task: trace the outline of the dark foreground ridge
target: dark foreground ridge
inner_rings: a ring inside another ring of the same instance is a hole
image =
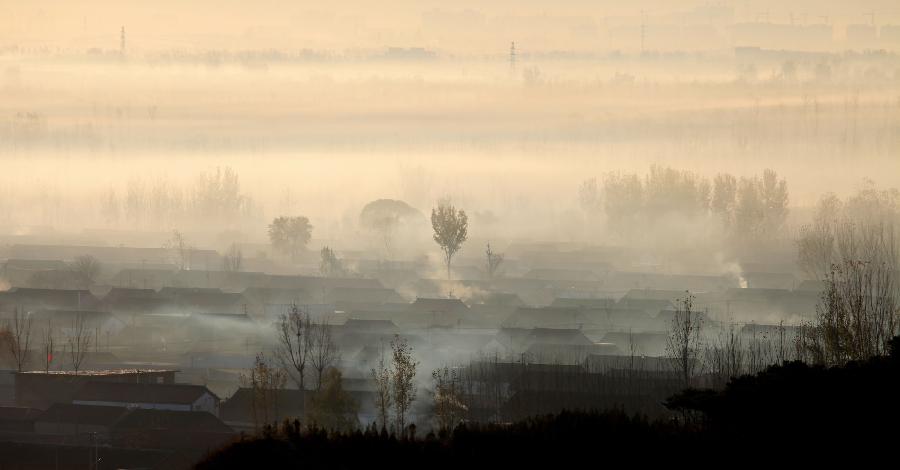
[[[665,405],[675,413],[675,418],[652,420],[617,410],[595,411],[567,411],[508,424],[463,423],[446,434],[401,438],[373,428],[350,433],[336,434],[317,429],[305,429],[298,421],[289,422],[256,438],[246,438],[225,447],[197,465],[197,469],[280,468],[426,468],[544,467],[562,462],[621,461],[660,461],[687,454],[705,457],[746,454],[750,458],[791,449],[819,449],[823,452],[810,457],[837,456],[865,448],[874,449],[896,438],[896,424],[900,415],[900,337],[893,339],[891,355],[831,368],[793,362],[771,367],[759,374],[735,379],[722,391],[687,390],[670,398]]]

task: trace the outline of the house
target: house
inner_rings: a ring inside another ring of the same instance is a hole
[[[535,342],[528,347],[523,353],[525,358],[530,361],[538,363],[553,364],[582,364],[589,355],[617,355],[622,353],[616,345],[609,343],[581,344],[571,344],[539,343]]]
[[[601,339],[601,342],[615,344],[622,353],[626,355],[636,354],[654,356],[664,355],[668,337],[667,333],[661,332],[635,332],[619,331],[606,333]]]
[[[508,327],[553,327],[558,328],[578,326],[581,309],[577,307],[520,307],[511,315],[502,322],[503,326]]]
[[[547,268],[536,268],[525,273],[522,277],[528,279],[536,279],[550,281],[579,281],[596,282],[601,280],[593,271],[584,269],[569,269]]]
[[[160,289],[166,286],[171,286],[177,270],[173,267],[153,268],[128,268],[122,269],[109,280],[110,284],[117,287],[128,288],[155,289]]]
[[[529,344],[529,338],[531,334],[531,329],[527,328],[502,327],[490,341],[484,346],[483,351],[486,353],[492,353],[504,355],[518,354],[525,350]]]
[[[656,329],[656,325],[652,316],[642,309],[624,308],[616,306],[610,308],[600,308],[586,309],[581,311],[578,324],[585,328],[591,328],[609,331],[610,330],[626,330],[643,331]]]
[[[114,370],[80,370],[76,373],[71,371],[35,371],[19,372],[15,374],[15,398],[17,406],[21,406],[45,409],[55,403],[71,403],[78,391],[89,382],[106,382],[144,384],[174,384],[175,370],[133,369],[116,369]]]
[[[131,410],[114,423],[112,430],[118,439],[125,438],[128,434],[132,434],[150,430],[162,430],[181,435],[192,433],[215,433],[229,435],[234,434],[234,430],[214,415],[203,411],[180,411],[139,408]]]
[[[575,308],[586,309],[590,308],[594,309],[599,308],[609,308],[614,306],[616,302],[612,299],[608,298],[580,298],[556,297],[550,305],[551,307],[564,308]]]
[[[464,314],[468,311],[468,307],[459,298],[424,298],[418,297],[407,309],[408,316],[404,318],[409,322],[422,323],[430,325],[457,325],[460,321]]]
[[[746,288],[767,289],[793,289],[797,286],[797,281],[793,274],[781,272],[742,272],[741,277],[746,283]]]
[[[532,329],[527,341],[531,344],[555,344],[576,345],[585,346],[594,344],[581,330],[577,329],[541,328]]]
[[[120,406],[95,406],[79,404],[55,403],[40,414],[34,421],[34,429],[36,433],[55,435],[71,435],[96,434],[104,438],[108,438],[113,425],[120,419],[128,413],[128,409]]]
[[[160,295],[157,291],[150,289],[134,288],[114,287],[101,299],[102,305],[105,310],[117,315],[127,318],[129,317],[162,311],[169,306],[169,300]]]
[[[309,301],[309,296],[306,292],[299,289],[294,289],[263,287],[248,287],[241,292],[248,306],[248,312],[259,318],[274,318],[284,313],[289,312],[292,305],[296,305],[301,306]]]
[[[677,318],[680,322],[688,318],[692,321],[699,321],[705,323],[709,323],[710,321],[705,312],[695,310],[691,312],[691,316],[687,317],[685,313],[675,309],[666,309],[658,312],[654,318],[657,331],[667,331],[672,328]]]
[[[217,288],[183,288],[167,287],[159,290],[159,295],[172,303],[175,309],[187,313],[222,313],[241,314],[246,313],[247,303],[240,293],[226,293]]]
[[[77,290],[30,288],[15,287],[0,293],[0,311],[10,312],[17,308],[26,311],[43,309],[58,310],[98,310],[101,304],[99,299],[87,290]]]
[[[394,289],[379,288],[335,287],[326,292],[324,296],[324,302],[334,304],[341,302],[373,304],[390,303],[400,303],[405,301]]]
[[[525,306],[525,305],[521,298],[516,293],[496,292],[481,292],[473,294],[466,300],[470,307],[479,304],[489,306],[515,308]]]
[[[613,355],[603,354],[590,354],[584,361],[585,368],[592,373],[608,374],[613,375],[629,371],[633,372],[637,371],[647,373],[658,373],[670,375],[675,371],[674,363],[670,358],[657,356],[647,356],[638,354],[634,355],[625,355],[617,354]]]
[[[177,384],[154,384],[103,382],[96,381],[85,384],[73,395],[72,404],[100,406],[119,406],[134,408],[176,411],[204,411],[214,415],[218,415],[219,398],[206,387],[201,385]]]
[[[0,406],[0,433],[13,432],[13,433],[24,432],[34,432],[34,423],[37,418],[42,412],[38,409],[23,407]]]
[[[391,320],[365,319],[350,318],[342,325],[332,330],[337,334],[359,332],[365,332],[383,334],[392,334],[397,332],[397,326]]]
[[[620,308],[636,310],[641,310],[651,316],[656,316],[661,310],[674,310],[675,308],[672,300],[666,299],[634,298],[622,298],[617,302],[616,306]]]
[[[251,430],[260,425],[267,423],[279,423],[286,419],[298,418],[302,420],[305,416],[306,402],[312,392],[293,389],[281,389],[277,390],[271,400],[265,403],[254,400],[253,390],[249,388],[240,388],[230,397],[222,403],[219,415],[224,422],[237,429]]]
[[[207,455],[223,447],[235,439],[234,430],[206,412],[176,412],[156,410],[133,410],[116,424],[112,430],[110,444],[119,448],[159,449],[172,452],[182,461],[180,465],[170,459],[162,468],[187,468]]]
[[[677,302],[678,299],[684,298],[687,294],[685,289],[678,290],[652,289],[647,288],[643,289],[630,289],[621,299],[634,300],[644,299],[657,300],[663,300],[671,302]]]
[[[60,260],[22,259],[9,259],[0,266],[0,276],[11,286],[22,287],[31,285],[31,282],[38,273],[50,271],[62,271],[67,269],[66,263]]]

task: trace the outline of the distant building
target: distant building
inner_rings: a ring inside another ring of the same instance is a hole
[[[17,406],[21,406],[45,409],[55,403],[71,403],[79,390],[89,382],[105,382],[143,384],[174,384],[176,370],[154,370],[124,369],[122,370],[82,370],[77,373],[69,371],[36,371],[20,372],[15,374],[15,397]]]
[[[177,384],[120,383],[112,382],[89,382],[80,388],[73,398],[72,404],[103,406],[120,406],[131,408],[178,411],[203,411],[218,416],[219,398],[203,385]]]

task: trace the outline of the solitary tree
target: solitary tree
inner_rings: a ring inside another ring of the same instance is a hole
[[[90,347],[92,332],[88,326],[85,316],[79,312],[73,320],[73,324],[71,329],[66,335],[66,339],[70,363],[77,376],[81,365]]]
[[[691,387],[694,378],[700,365],[699,357],[701,350],[701,338],[702,320],[698,313],[693,312],[693,296],[687,291],[686,296],[678,302],[678,307],[673,318],[671,328],[667,338],[666,351],[669,359],[673,367],[683,379],[685,387]]]
[[[312,330],[312,353],[310,357],[311,364],[316,373],[316,391],[321,390],[323,383],[323,375],[326,370],[334,365],[338,358],[338,349],[332,338],[330,325],[328,325],[324,319],[319,323],[314,323]]]
[[[55,345],[51,320],[48,318],[46,330],[45,328],[43,339],[44,367],[45,372],[49,372],[50,366],[54,359]]]
[[[498,273],[498,270],[504,259],[504,255],[501,253],[496,253],[492,251],[490,244],[487,244],[486,253],[486,265],[485,265],[488,278],[493,280]]]
[[[282,216],[275,218],[268,228],[268,232],[271,244],[277,250],[290,256],[292,261],[296,261],[297,256],[310,240],[313,227],[310,223],[308,218],[303,216],[289,217]]]
[[[408,412],[416,397],[416,387],[414,380],[418,363],[412,357],[413,350],[405,338],[396,335],[391,343],[392,351],[392,363],[391,377],[392,401],[394,405],[396,430],[397,434],[402,436],[406,430]]]
[[[292,305],[289,312],[281,316],[278,330],[280,347],[278,356],[284,368],[290,371],[290,375],[300,390],[305,390],[305,382],[306,368],[309,362],[313,344],[312,325],[309,316],[296,305]]]
[[[190,254],[192,247],[187,242],[182,232],[173,229],[172,237],[164,243],[163,248],[169,250],[173,259],[181,271],[189,268]]]
[[[375,387],[375,391],[374,395],[375,401],[375,406],[382,428],[387,428],[389,421],[390,410],[392,405],[392,391],[391,371],[386,362],[383,351],[376,368],[370,369]]]
[[[447,270],[448,281],[451,276],[451,264],[453,256],[457,253],[467,238],[468,220],[466,213],[462,210],[458,210],[447,201],[441,201],[438,206],[432,210],[431,219],[434,232],[433,239],[440,247],[443,252],[445,262]]]
[[[7,348],[16,365],[17,371],[22,372],[27,365],[29,357],[29,348],[32,331],[32,318],[16,307],[9,326],[3,334]]]

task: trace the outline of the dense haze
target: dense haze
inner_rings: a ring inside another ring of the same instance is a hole
[[[881,187],[900,186],[896,169],[900,63],[894,53],[900,42],[883,29],[900,20],[892,2],[765,4],[722,4],[643,2],[627,7],[609,2],[572,2],[548,9],[539,2],[454,3],[453,9],[431,2],[394,2],[376,9],[364,2],[342,2],[332,8],[301,2],[264,2],[251,8],[239,2],[192,3],[80,2],[79,7],[59,2],[6,3],[3,7],[0,148],[4,162],[2,211],[6,227],[51,226],[68,231],[105,226],[97,205],[109,190],[122,195],[129,180],[185,187],[201,173],[228,166],[240,176],[241,190],[253,199],[263,220],[292,211],[312,217],[316,240],[347,236],[346,222],[368,201],[379,198],[403,199],[424,212],[440,197],[449,196],[469,211],[490,211],[499,218],[495,229],[515,238],[593,241],[568,231],[581,179],[619,171],[645,173],[653,163],[712,176],[721,171],[750,176],[770,167],[789,180],[792,206],[809,207],[826,191],[849,194],[867,177]],[[820,51],[824,54],[736,52],[736,23],[764,21],[800,27],[801,13],[807,23],[830,22],[834,37],[817,48],[796,47],[788,40],[776,48]],[[868,24],[870,10],[884,33],[882,41],[851,53],[841,33],[847,24]],[[672,42],[653,39],[691,25],[711,27],[715,37],[673,49]],[[236,222],[251,240],[264,241],[264,224]],[[607,40],[618,27],[632,36],[625,44]],[[647,24],[644,56],[640,56],[641,11]],[[509,42],[517,42],[516,67],[510,68]],[[424,49],[391,55],[390,47]],[[121,27],[125,28],[125,51],[120,51]],[[179,222],[177,229],[201,229]],[[473,234],[487,229],[473,223]]]
[[[665,398],[693,385],[721,390],[729,380],[789,361],[835,366],[885,355],[900,322],[900,190],[900,5],[894,0],[824,1],[576,0],[414,1],[64,0],[0,1],[0,365],[18,373],[0,376],[0,409],[11,403],[47,414],[50,406],[95,406],[60,389],[56,401],[21,389],[70,373],[78,383],[79,363],[72,359],[84,316],[97,319],[86,368],[99,376],[150,372],[160,384],[202,386],[221,439],[190,446],[192,462],[235,436],[282,418],[320,419],[343,431],[378,422],[402,435],[411,421],[424,430],[452,430],[457,422],[510,422],[567,408],[620,409],[678,422]],[[388,351],[395,375],[408,345],[418,397],[391,418],[372,400],[379,392],[377,361]],[[300,328],[338,351],[315,374],[286,360],[285,344]],[[262,373],[297,408],[261,418],[244,393],[258,388]],[[829,329],[856,314],[872,326],[850,353],[825,342]],[[33,433],[0,440],[0,463],[6,442],[52,443],[38,421]],[[24,319],[36,322],[32,347],[15,335]],[[872,300],[848,315],[837,307],[842,297]],[[852,275],[865,278],[871,288],[854,298]],[[120,446],[121,420],[101,445]],[[705,328],[679,330],[695,313]]]

